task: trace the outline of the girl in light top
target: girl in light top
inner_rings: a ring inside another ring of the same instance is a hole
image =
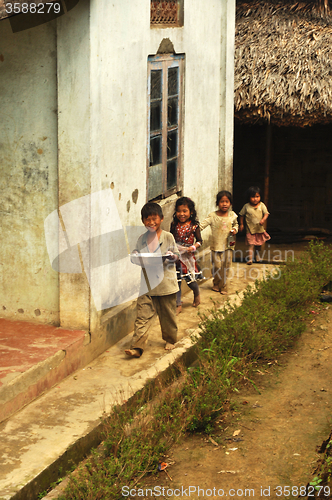
[[[212,273],[213,277],[213,290],[222,294],[227,294],[226,285],[228,272],[231,267],[232,259],[232,252],[235,248],[235,245],[230,245],[229,239],[230,235],[235,235],[238,231],[237,214],[231,210],[232,200],[232,196],[229,191],[223,190],[218,193],[216,199],[216,203],[218,210],[210,213],[206,219],[199,225],[202,230],[211,225],[212,239],[210,247],[211,249]]]
[[[256,257],[255,255],[256,262],[260,262],[259,252],[262,244],[269,240],[270,237],[263,226],[269,215],[266,205],[261,201],[260,190],[258,186],[251,186],[247,192],[247,197],[248,203],[245,204],[239,213],[240,217],[240,231],[242,231],[244,227],[243,221],[245,217],[246,237],[246,244],[249,246],[247,264],[252,265],[254,254],[254,247],[255,249]]]

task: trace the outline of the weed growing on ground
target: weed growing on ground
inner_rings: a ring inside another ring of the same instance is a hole
[[[315,476],[310,480],[308,487],[311,486],[311,490],[316,490],[312,492],[312,498],[321,498],[332,499],[332,432],[331,432],[328,439],[324,441],[318,453],[323,453],[322,457],[319,461],[318,466],[315,472]]]
[[[178,441],[184,433],[202,431],[211,434],[216,419],[223,410],[224,403],[229,396],[244,380],[252,382],[249,377],[257,365],[257,360],[267,361],[275,358],[278,353],[289,347],[305,328],[304,318],[309,305],[318,295],[320,291],[332,278],[332,250],[320,243],[311,245],[306,255],[299,260],[286,264],[279,275],[273,274],[245,291],[241,306],[237,307],[227,304],[224,308],[211,311],[211,317],[202,317],[201,338],[196,346],[197,360],[195,366],[187,369],[179,364],[172,372],[167,382],[151,383],[124,405],[115,407],[112,413],[105,423],[105,440],[99,450],[92,452],[90,456],[72,475],[66,491],[58,500],[103,500],[119,498],[122,486],[134,487],[147,472],[155,472],[159,460],[174,442]]]

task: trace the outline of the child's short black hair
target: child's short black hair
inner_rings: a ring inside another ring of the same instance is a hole
[[[152,215],[158,215],[162,220],[163,218],[163,213],[161,207],[156,203],[152,202],[148,202],[142,207],[141,211],[141,215],[142,221]]]
[[[183,205],[187,206],[191,214],[190,216],[190,220],[194,223],[198,223],[197,217],[197,213],[195,207],[195,203],[190,198],[186,197],[181,197],[177,199],[173,216],[173,220],[176,224],[177,223],[179,222],[176,216],[176,212],[179,206]]]
[[[250,187],[249,187],[246,193],[246,198],[249,203],[250,199],[250,198],[255,196],[257,192],[261,197],[261,191],[259,187],[257,186],[252,186]]]
[[[233,203],[232,199],[232,195],[229,191],[225,190],[221,190],[223,191],[218,192],[216,199],[216,205],[218,206],[219,203],[222,197],[225,196],[228,198],[231,204]]]

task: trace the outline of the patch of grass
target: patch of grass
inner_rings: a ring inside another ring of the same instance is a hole
[[[275,358],[279,352],[286,350],[303,331],[305,327],[304,319],[309,306],[323,288],[332,278],[332,250],[322,244],[311,244],[309,250],[303,258],[283,266],[281,274],[268,276],[265,281],[257,282],[245,291],[242,306],[236,307],[228,304],[222,309],[211,311],[211,317],[202,317],[201,338],[196,347],[198,359],[194,367],[187,369],[180,365],[175,367],[167,383],[151,383],[124,405],[116,407],[105,423],[105,439],[101,448],[92,452],[90,456],[72,475],[65,493],[59,496],[57,500],[102,500],[119,498],[122,486],[135,487],[147,472],[156,471],[158,462],[173,443],[178,441],[185,432],[212,432],[217,418],[223,411],[224,403],[243,381],[254,382],[249,378],[260,360],[264,362]]]
[[[320,459],[314,476],[311,480],[308,485],[312,494],[311,493],[311,498],[317,498],[332,499],[332,432],[331,432],[328,439],[324,441],[319,452],[324,454],[321,459]]]

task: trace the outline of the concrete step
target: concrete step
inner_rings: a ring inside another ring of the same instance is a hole
[[[76,370],[80,368],[84,359],[82,352],[84,345],[89,342],[90,336],[84,331],[73,331],[55,327],[50,325],[39,325],[27,322],[0,319],[0,423],[32,401]]]

